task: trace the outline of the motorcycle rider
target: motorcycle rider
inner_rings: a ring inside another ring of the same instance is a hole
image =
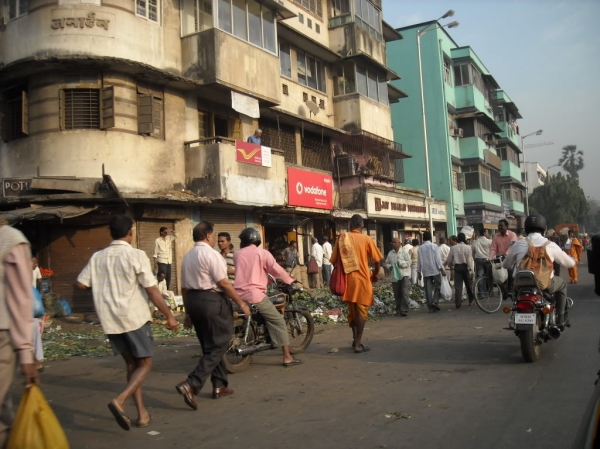
[[[274,347],[281,346],[283,353],[283,366],[290,366],[302,364],[302,361],[293,357],[290,352],[288,330],[282,314],[277,309],[267,296],[268,273],[288,284],[295,282],[276,261],[270,252],[258,247],[261,243],[261,236],[257,229],[249,227],[243,230],[239,236],[241,249],[234,253],[235,270],[236,274],[234,288],[240,297],[249,304],[255,305],[264,319]]]
[[[515,242],[503,263],[503,267],[510,271],[515,266],[513,277],[516,276],[519,264],[529,250],[528,240],[536,247],[545,246],[548,239],[543,236],[546,230],[546,219],[541,215],[537,214],[533,214],[528,216],[525,222],[525,230],[527,237]],[[567,285],[564,280],[552,272],[551,277],[551,283],[546,290],[553,295],[558,313],[557,321],[557,325],[562,331],[567,323],[565,321],[565,316],[567,292]],[[575,260],[560,249],[561,248],[552,241],[546,248],[546,252],[552,262],[556,262],[565,267],[569,268],[575,265]]]

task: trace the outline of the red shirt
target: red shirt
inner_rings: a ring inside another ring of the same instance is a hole
[[[266,296],[268,281],[267,273],[284,282],[290,284],[294,281],[276,261],[274,257],[267,250],[251,245],[234,252],[233,256],[235,265],[235,276],[234,287],[239,296],[248,303],[253,304],[261,302]]]
[[[497,255],[502,255],[506,256],[510,248],[511,244],[517,241],[517,237],[515,233],[509,230],[508,229],[504,236],[499,232],[494,235],[492,241],[490,252],[490,260],[494,258]]]

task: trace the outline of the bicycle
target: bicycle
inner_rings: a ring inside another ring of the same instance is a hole
[[[501,308],[503,300],[507,290],[506,286],[507,280],[501,283],[497,282],[494,278],[492,269],[500,271],[505,256],[499,256],[487,262],[484,274],[477,278],[474,291],[475,297],[475,302],[482,311],[489,314],[496,312]]]

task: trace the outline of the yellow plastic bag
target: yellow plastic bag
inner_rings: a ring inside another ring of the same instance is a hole
[[[7,449],[69,449],[69,444],[62,428],[59,422],[38,386],[34,384],[25,393],[20,403],[15,421],[10,433]]]

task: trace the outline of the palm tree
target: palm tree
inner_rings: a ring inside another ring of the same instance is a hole
[[[562,148],[562,155],[558,162],[566,172],[570,174],[573,177],[577,177],[579,172],[584,168],[583,154],[584,154],[582,150],[577,150],[577,145],[568,145]]]

